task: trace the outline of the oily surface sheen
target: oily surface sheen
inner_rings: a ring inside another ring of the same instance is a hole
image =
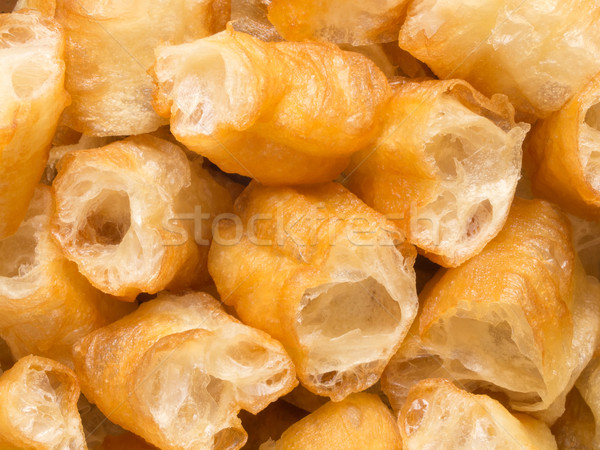
[[[348,450],[360,448],[378,450],[398,450],[402,448],[399,431],[389,410],[378,397],[372,394],[359,393],[351,395],[339,402],[329,402],[287,429],[276,442],[270,441],[261,446],[260,450],[281,450],[285,449],[296,450],[304,449],[315,450],[326,448],[333,448],[341,450]]]
[[[348,162],[349,155],[374,139],[378,130],[378,116],[390,94],[386,77],[368,58],[353,52],[346,52],[331,44],[311,42],[264,42],[230,27],[225,31],[189,44],[159,48],[153,69],[157,88],[154,98],[154,107],[165,117],[170,117],[172,133],[189,148],[207,157],[225,171],[237,173],[254,178],[264,184],[306,184],[330,181],[340,173]]]
[[[412,342],[406,342],[387,369],[384,378],[385,390],[398,407],[402,404],[408,379],[418,380],[435,371],[436,376],[458,380],[473,390],[482,389],[506,393],[512,408],[524,411],[540,411],[545,420],[552,422],[561,414],[566,394],[591,357],[596,344],[598,329],[598,283],[591,277],[586,278],[573,251],[567,219],[558,209],[543,201],[515,199],[505,227],[480,254],[461,266],[438,273],[422,293],[423,309],[413,327]]]
[[[552,1],[544,0],[467,0],[416,0],[411,3],[399,37],[399,45],[427,64],[439,78],[460,78],[472,83],[474,87],[487,95],[502,93],[507,95],[517,110],[530,119],[544,117],[560,108],[600,70],[600,29],[597,25],[600,18],[600,11],[595,1],[579,0]]]
[[[242,408],[256,414],[270,403],[291,390],[297,384],[292,363],[280,344],[265,333],[248,327],[227,314],[217,300],[205,293],[191,293],[180,296],[164,293],[155,299],[141,305],[135,312],[112,324],[88,335],[78,343],[74,352],[75,366],[84,394],[117,424],[139,435],[152,444],[165,449],[179,449],[189,447],[217,449],[225,448],[238,449],[246,442],[246,434],[237,415]]]
[[[399,28],[405,16],[408,0],[391,0],[385,1],[369,0],[365,1],[355,0],[346,1],[334,0],[321,1],[311,0],[272,0],[269,5],[268,18],[274,24],[278,31],[286,40],[299,41],[308,39],[339,43],[348,43],[354,45],[362,45],[385,42],[397,41]]]
[[[468,83],[458,80],[416,82],[406,79],[396,79],[392,84],[393,96],[385,110],[383,131],[375,143],[353,155],[350,166],[345,170],[349,188],[368,204],[380,212],[386,214],[405,231],[409,240],[420,248],[432,260],[448,267],[458,266],[476,254],[498,233],[505,222],[520,174],[522,154],[521,145],[529,128],[527,124],[515,123],[513,108],[504,96],[496,95],[489,99],[474,90]]]
[[[414,251],[396,227],[337,183],[304,188],[277,188],[261,186],[253,182],[236,200],[235,213],[239,215],[241,223],[237,225],[222,223],[219,240],[215,239],[209,255],[209,270],[225,303],[233,305],[242,320],[271,334],[282,342],[294,360],[301,381],[306,388],[317,394],[340,400],[351,393],[360,391],[376,383],[387,362],[406,334],[416,313],[417,303],[413,265]]]
[[[132,137],[101,147],[68,153],[60,162],[58,174],[53,183],[56,206],[53,222],[54,235],[68,258],[77,263],[79,269],[96,287],[105,292],[130,299],[141,292],[154,293],[164,288],[181,289],[198,285],[207,280],[206,260],[211,233],[210,220],[206,220],[202,229],[194,230],[194,220],[182,220],[197,210],[202,214],[218,214],[231,209],[231,197],[226,190],[215,182],[199,161],[190,163],[180,147],[150,135]]]
[[[73,97],[73,103],[65,112],[65,124],[86,134],[99,136],[130,135],[152,132],[165,123],[154,111],[151,104],[152,80],[147,71],[154,61],[154,48],[165,42],[179,43],[203,37],[223,28],[223,18],[213,10],[213,4],[221,5],[222,1],[150,0],[106,1],[84,0],[57,0],[56,18],[66,31],[66,60],[67,66],[66,87]]]
[[[50,145],[62,111],[69,101],[69,96],[64,88],[65,65],[63,60],[64,52],[64,34],[56,22],[32,10],[22,13],[0,14],[0,119],[0,240],[14,233],[25,215],[37,184],[44,170]]]
[[[533,192],[538,196],[549,199],[573,214],[597,221],[600,213],[600,75],[597,75],[561,109],[543,120],[538,121],[532,131],[524,161],[531,180]]]

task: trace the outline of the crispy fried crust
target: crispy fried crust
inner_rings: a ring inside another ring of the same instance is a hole
[[[209,254],[209,269],[223,302],[233,306],[242,321],[267,332],[282,342],[293,359],[301,382],[312,392],[338,401],[353,392],[359,392],[376,383],[387,362],[404,337],[416,313],[417,303],[413,265],[415,252],[399,230],[337,183],[301,188],[269,188],[253,182],[236,201],[235,211],[239,217],[237,224],[231,221],[219,223],[219,239],[215,238]]]
[[[60,115],[69,101],[69,96],[64,88],[65,65],[63,60],[64,44],[64,35],[58,24],[51,18],[46,18],[36,11],[25,11],[21,13],[0,14],[0,100],[0,240],[16,232],[25,215],[36,186],[42,175],[48,156],[48,152]]]
[[[122,319],[85,337],[74,348],[75,367],[85,395],[115,422],[162,449],[201,448],[240,448],[247,439],[237,415],[242,408],[255,414],[296,386],[294,366],[281,345],[265,333],[246,326],[224,312],[220,303],[205,293],[191,293],[183,296],[160,294],[157,299],[142,304],[138,310]]]
[[[456,448],[487,448],[541,450],[557,450],[556,442],[549,429],[545,424],[524,414],[512,414],[497,401],[485,395],[474,395],[458,388],[446,379],[428,379],[420,382],[411,389],[407,400],[398,416],[398,424],[402,438],[403,450],[419,450],[425,448],[447,449]]]
[[[33,9],[39,11],[43,15],[49,17],[54,17],[56,8],[56,0],[21,0],[17,1],[13,10],[14,12],[19,11],[25,9]]]
[[[510,0],[414,0],[410,4],[405,21],[399,35],[399,45],[425,63],[441,78],[461,78],[471,83],[478,90],[489,96],[499,92],[505,94],[521,115],[532,121],[537,117],[544,117],[559,109],[600,70],[600,10],[595,2],[584,0],[566,0],[557,2]]]
[[[229,27],[226,31],[188,44],[157,48],[153,74],[155,79],[154,108],[165,117],[170,117],[172,133],[187,147],[207,157],[225,171],[252,177],[264,184],[303,184],[331,181],[347,166],[350,154],[372,141],[379,131],[377,118],[389,96],[389,89],[386,78],[368,58],[353,52],[345,52],[331,44],[304,42],[265,42]]]
[[[50,235],[50,217],[52,206],[50,187],[39,186],[30,205],[28,214],[16,233],[0,242],[0,334],[6,341],[17,358],[30,354],[48,356],[72,367],[71,347],[74,342],[90,332],[115,320],[133,309],[133,305],[124,304],[97,290],[78,271],[76,265],[65,258]]]
[[[374,144],[356,153],[347,169],[347,186],[370,206],[394,219],[407,235],[408,239],[432,260],[447,267],[456,267],[475,255],[499,232],[505,222],[520,174],[522,149],[521,145],[530,126],[514,123],[514,109],[504,96],[496,95],[489,99],[482,95],[465,82],[458,80],[416,82],[398,78],[393,85],[394,94],[386,109],[383,132]]]
[[[215,182],[201,166],[201,161],[190,163],[181,149],[176,145],[149,135],[143,135],[115,142],[104,147],[67,153],[60,162],[57,176],[53,184],[56,206],[53,222],[53,233],[67,257],[77,263],[79,269],[99,290],[131,300],[140,292],[155,293],[165,288],[180,289],[200,285],[208,279],[206,264],[212,219],[216,215],[231,210],[231,198],[227,190]]]
[[[529,138],[524,161],[531,179],[534,194],[552,201],[571,213],[596,220],[600,219],[600,73],[588,85],[574,96],[562,109],[539,121],[535,125]]]
[[[384,391],[396,408],[403,403],[408,388],[420,379],[432,376],[455,379],[471,390],[496,391],[503,394],[513,409],[534,413],[551,424],[562,412],[566,395],[592,356],[598,337],[600,314],[599,308],[600,288],[597,280],[585,275],[572,247],[568,220],[558,209],[545,202],[515,199],[505,227],[480,254],[459,267],[439,272],[421,294],[422,310],[413,327],[411,336],[392,360],[383,377]]]
[[[66,449],[87,449],[80,417],[77,408],[77,402],[80,393],[79,384],[72,370],[53,360],[31,355],[21,359],[9,370],[0,376],[0,444],[3,449],[36,449],[43,450]]]
[[[66,60],[67,64],[66,86],[73,99],[73,103],[65,112],[64,123],[83,133],[96,136],[135,135],[153,131],[166,122],[152,110],[151,99],[152,80],[147,72],[153,61],[153,51],[156,46],[168,42],[176,44],[203,37],[223,29],[223,14],[228,13],[228,1],[218,0],[191,1],[183,0],[131,0],[125,1],[57,0],[56,18],[65,29],[67,40]]]
[[[396,41],[400,27],[405,17],[408,0],[393,0],[389,1],[365,0],[273,0],[269,3],[268,12],[268,18],[274,24],[278,31],[286,40],[295,41],[312,40],[359,45]]]
[[[300,450],[343,449],[399,450],[403,448],[399,431],[392,414],[376,395],[361,393],[351,395],[339,402],[329,402],[317,410],[288,428],[276,442],[270,441],[261,446],[260,450],[273,450],[296,449]]]

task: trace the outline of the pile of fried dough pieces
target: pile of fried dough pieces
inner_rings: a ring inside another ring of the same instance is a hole
[[[600,57],[600,2],[583,0],[22,0],[0,17],[0,449],[486,449],[600,449]]]

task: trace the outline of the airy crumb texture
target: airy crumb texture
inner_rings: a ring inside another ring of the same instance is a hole
[[[80,417],[77,408],[77,402],[80,393],[77,379],[70,369],[52,360],[35,356],[27,356],[18,361],[12,368],[0,376],[0,446],[10,449],[14,448],[27,449],[52,450],[60,449],[77,450],[87,449]]]
[[[153,131],[166,122],[154,112],[151,102],[152,80],[147,71],[154,61],[154,48],[165,42],[177,44],[209,35],[224,28],[222,15],[229,12],[225,2],[218,0],[190,1],[184,0],[129,0],[125,1],[67,0],[57,0],[56,18],[66,31],[66,61],[67,65],[66,86],[73,99],[73,103],[65,112],[64,123],[81,132],[95,136],[136,135]]]
[[[264,184],[305,184],[331,181],[345,168],[352,153],[374,140],[379,130],[378,117],[390,93],[386,77],[368,58],[353,52],[344,52],[334,45],[314,42],[265,42],[229,27],[226,31],[187,44],[159,47],[156,52],[156,61],[153,70],[157,87],[154,97],[154,106],[161,115],[169,117],[173,134],[189,148],[207,157],[226,172],[233,172],[254,178]]]
[[[155,299],[141,305],[138,310],[122,319],[85,337],[74,349],[75,366],[84,394],[115,422],[162,449],[202,448],[213,449],[237,449],[243,446],[247,436],[237,415],[242,408],[256,414],[278,398],[292,390],[297,383],[292,362],[280,344],[265,333],[246,326],[224,312],[219,302],[205,293],[193,293],[181,296],[161,294]]]
[[[503,0],[414,0],[410,4],[405,22],[399,34],[399,45],[425,63],[441,78],[461,78],[471,83],[484,94],[504,93],[523,116],[533,121],[537,117],[544,117],[559,109],[600,70],[600,10],[595,2],[586,0],[541,1]]]
[[[215,240],[209,254],[209,269],[224,303],[234,306],[240,318],[246,323],[268,332],[283,343],[294,360],[300,380],[308,390],[338,401],[353,392],[361,391],[376,383],[385,366],[405,336],[418,308],[413,267],[415,252],[395,226],[336,183],[304,188],[268,188],[253,182],[236,201],[235,210],[242,224],[222,223],[219,232],[221,239]],[[240,239],[232,241],[236,233],[241,233]]]
[[[0,97],[2,105],[0,109],[0,239],[15,233],[25,215],[36,186],[43,173],[48,155],[48,151],[62,111],[69,102],[69,96],[64,88],[65,65],[63,60],[64,44],[64,35],[57,23],[35,11],[26,11],[22,13],[0,14]]]
[[[101,148],[74,151],[65,155],[59,165],[58,174],[53,184],[56,207],[53,223],[53,232],[66,256],[77,264],[80,270],[99,290],[131,300],[140,292],[155,293],[165,288],[180,289],[202,284],[208,277],[206,265],[212,217],[232,209],[231,198],[227,190],[215,182],[207,171],[201,167],[201,161],[190,163],[181,148],[164,140],[148,135],[143,135],[118,141]],[[196,224],[194,219],[196,211],[208,219]]]
[[[268,7],[268,18],[275,26],[278,32],[286,39],[292,41],[312,40],[359,45],[397,41],[400,27],[405,17],[408,0],[291,0],[271,0]]]
[[[542,422],[523,414],[512,414],[497,401],[485,395],[474,395],[458,388],[449,381],[442,379],[427,379],[414,386],[410,391],[407,400],[398,417],[398,424],[402,438],[403,450],[420,450],[426,448],[443,450],[458,449],[500,449],[553,450],[557,449],[556,442],[548,427]]]
[[[273,450],[296,449],[300,450],[345,449],[398,450],[403,448],[399,431],[393,416],[389,410],[376,395],[361,393],[351,395],[339,402],[329,402],[317,410],[288,428],[276,442],[271,440],[261,445],[260,450]]]
[[[39,185],[36,191],[25,219],[15,234],[0,242],[0,336],[7,342],[15,357],[19,358],[31,354],[47,356],[72,367],[71,348],[73,343],[90,332],[113,321],[132,310],[134,306],[120,302],[94,288],[78,271],[76,265],[65,258],[50,235],[50,216],[52,208],[50,187]]]
[[[533,192],[536,196],[548,199],[558,204],[567,211],[580,216],[596,220],[600,219],[600,73],[580,91],[561,109],[543,120],[538,121],[533,128],[525,156],[525,165],[531,179]]]
[[[353,155],[350,166],[346,170],[348,187],[369,205],[390,217],[405,231],[409,240],[416,245],[432,260],[447,267],[456,267],[475,255],[500,231],[507,217],[521,171],[522,144],[530,125],[514,123],[514,109],[504,96],[496,95],[489,99],[474,90],[468,83],[459,80],[414,82],[407,79],[398,79],[392,84],[394,95],[386,110],[383,132],[375,143]]]
[[[586,276],[573,250],[568,221],[558,208],[539,200],[532,201],[515,199],[505,227],[480,254],[459,267],[438,273],[421,294],[423,307],[408,339],[387,368],[383,378],[384,390],[395,408],[401,407],[406,397],[406,389],[420,379],[435,376],[457,380],[469,389],[487,392],[500,392],[513,409],[533,413],[551,424],[562,414],[566,395],[591,358],[596,347],[600,321],[600,285],[595,278]]]

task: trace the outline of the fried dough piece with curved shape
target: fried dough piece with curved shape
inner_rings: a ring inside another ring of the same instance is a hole
[[[220,303],[206,293],[192,293],[181,296],[163,293],[153,300],[142,304],[138,310],[122,319],[83,338],[74,348],[75,366],[84,394],[117,424],[137,434],[153,445],[166,450],[183,448],[238,449],[245,443],[247,436],[237,415],[242,408],[255,414],[297,385],[293,364],[281,345],[265,333],[247,326],[225,313]]]
[[[314,40],[341,44],[364,45],[397,41],[398,33],[405,17],[408,0],[389,0],[383,1],[369,0],[273,0],[268,5],[268,18],[275,26],[278,32],[288,41]]]
[[[0,240],[16,232],[26,213],[36,187],[44,171],[50,146],[62,112],[69,101],[69,96],[64,87],[65,65],[63,60],[64,46],[64,33],[53,19],[44,17],[36,11],[24,11],[20,13],[0,14],[0,96],[1,100],[0,113]]]
[[[525,159],[525,166],[531,179],[533,192],[537,196],[548,199],[558,204],[567,211],[586,218],[600,220],[600,72],[585,88],[580,91],[561,109],[535,124],[526,148]]]
[[[381,450],[398,450],[402,449],[399,430],[390,411],[376,395],[363,393],[355,393],[339,402],[329,402],[288,428],[277,441],[269,441],[260,446],[260,450],[277,450],[290,449],[317,450],[321,449],[342,450],[364,449]]]
[[[559,109],[600,70],[600,8],[597,3],[586,0],[547,1],[541,0],[415,0],[410,3],[405,21],[399,33],[399,45],[418,59],[426,63],[439,78],[463,78],[488,97],[498,92],[507,95],[521,117],[530,123]]]
[[[40,185],[35,193],[27,215],[16,233],[0,242],[0,336],[5,339],[16,359],[31,354],[49,357],[72,367],[71,348],[72,344],[88,333],[117,319],[132,310],[135,306],[118,301],[94,288],[77,269],[76,265],[65,258],[51,236],[50,221],[52,210],[52,199],[49,187]]]
[[[77,408],[77,402],[80,393],[78,380],[72,370],[55,361],[45,358],[30,355],[21,359],[9,370],[0,376],[0,445],[4,449],[33,449],[46,450],[69,449],[87,449],[80,417]]]
[[[215,182],[198,160],[191,164],[179,146],[149,135],[143,135],[118,141],[103,147],[67,153],[61,160],[57,176],[53,184],[56,208],[53,218],[53,233],[67,258],[77,263],[79,269],[99,290],[131,300],[141,292],[153,294],[163,289],[183,289],[199,285],[208,279],[206,264],[213,216],[231,210],[231,198],[227,190]]]
[[[453,450],[482,448],[542,450],[557,450],[556,441],[546,424],[524,414],[511,414],[502,404],[486,395],[475,395],[458,388],[446,379],[427,379],[420,382],[410,390],[407,401],[399,413],[398,422],[404,449],[409,450],[432,448],[443,450]]]
[[[346,52],[331,44],[311,42],[265,42],[229,27],[226,31],[191,43],[174,46],[164,46],[157,49],[153,73],[157,88],[154,94],[154,107],[159,114],[170,118],[171,130],[175,137],[190,149],[208,158],[226,172],[242,174],[269,185],[305,184],[331,181],[337,177],[348,163],[351,154],[374,140],[379,132],[378,117],[390,94],[386,77],[368,58],[353,52]]]
[[[485,97],[462,80],[432,81],[411,81],[407,79],[399,79],[392,83],[394,95],[386,110],[383,132],[374,144],[356,153],[347,169],[347,186],[367,204],[391,218],[403,229],[411,243],[415,244],[431,260],[447,267],[456,267],[475,255],[500,231],[507,217],[521,171],[522,143],[530,125],[514,123],[514,109],[504,96]]]
[[[410,339],[406,340],[387,368],[382,380],[384,391],[395,408],[404,403],[409,386],[423,378],[436,377],[457,380],[470,391],[499,394],[513,410],[529,412],[551,424],[562,414],[566,396],[591,358],[597,345],[600,326],[600,283],[594,277],[586,276],[573,248],[568,220],[558,208],[540,200],[524,200],[516,198],[504,228],[481,253],[458,268],[438,272],[421,294],[422,310],[414,323]]]
[[[282,342],[294,361],[300,381],[311,392],[339,401],[351,393],[364,390],[377,382],[385,366],[406,335],[418,309],[414,268],[415,251],[396,227],[336,182],[310,187],[287,188],[265,187],[253,181],[235,202],[234,211],[237,215],[235,221],[221,221],[209,254],[209,269],[223,302],[234,307],[238,315],[245,323],[263,330]]]
[[[65,111],[64,124],[90,136],[118,136],[137,135],[154,131],[165,123],[152,108],[152,79],[147,72],[154,59],[154,47],[167,42],[177,44],[204,37],[223,29],[229,14],[229,0],[102,0],[57,0],[56,18],[65,29],[67,41],[66,61],[67,65],[66,87],[73,99],[73,103]]]

